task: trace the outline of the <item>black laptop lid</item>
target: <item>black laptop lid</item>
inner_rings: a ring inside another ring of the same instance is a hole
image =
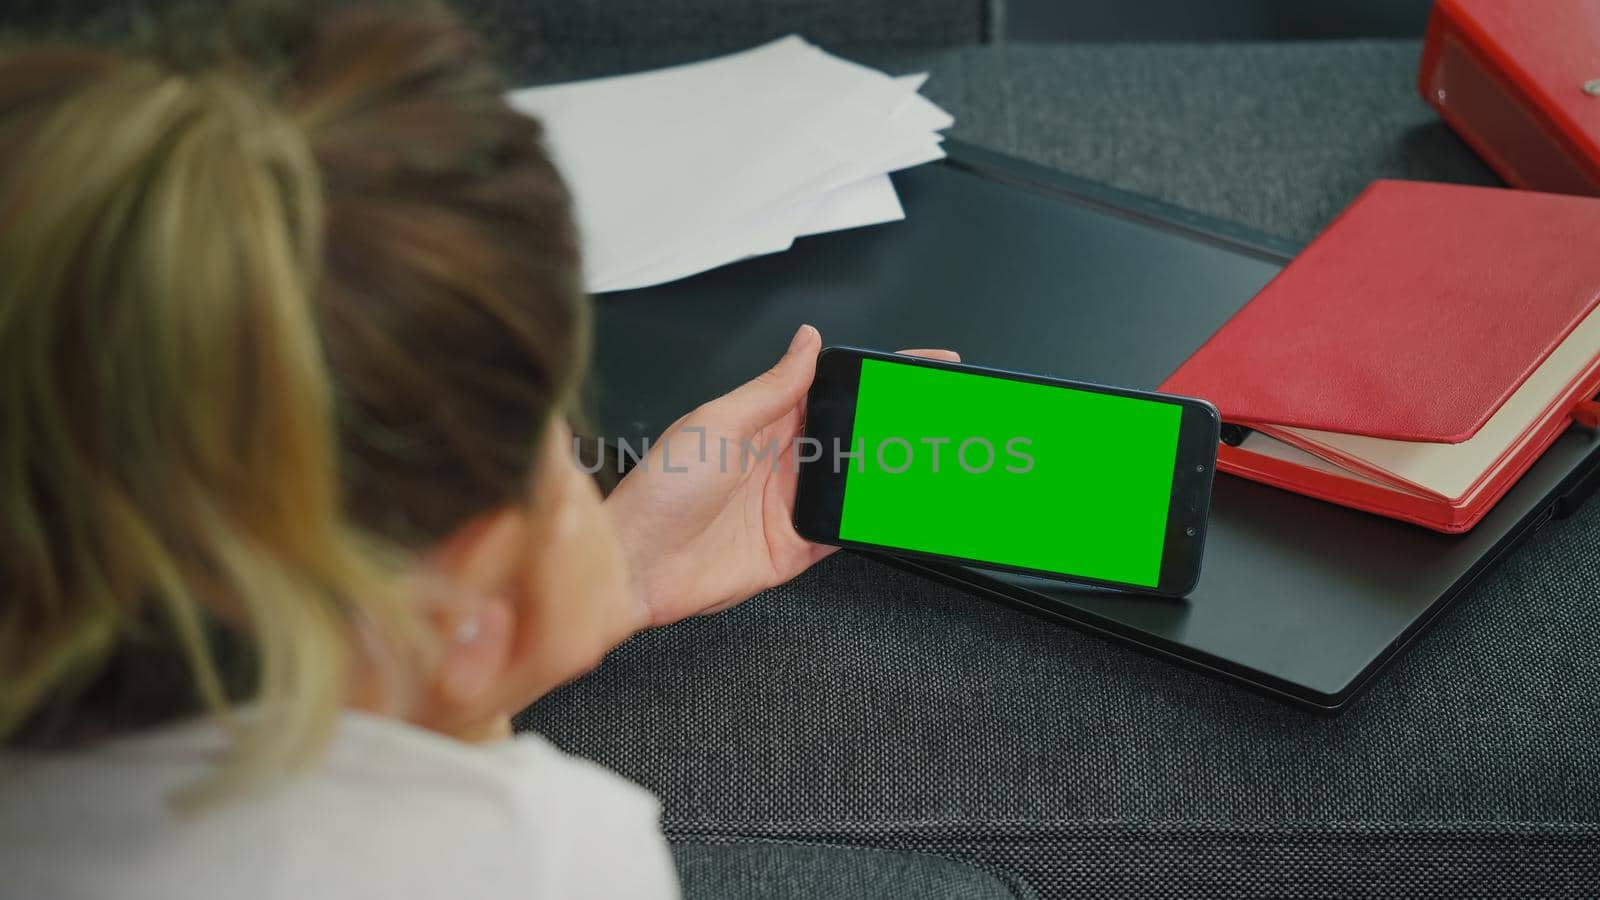
[[[818,326],[827,342],[883,348],[950,347],[969,362],[1138,388],[1155,386],[1280,269],[1294,248],[1228,226],[952,142],[952,161],[896,175],[908,221],[800,240],[786,253],[744,262],[670,285],[598,297],[597,402],[603,434],[636,442],[657,432],[698,403],[727,390],[772,364],[802,321]],[[1597,441],[1571,433],[1561,439],[1476,530],[1464,536],[1449,536],[1220,475],[1201,583],[1186,601],[1172,601],[958,569],[933,572],[1195,665],[1313,705],[1337,707],[1581,476],[1600,463]]]

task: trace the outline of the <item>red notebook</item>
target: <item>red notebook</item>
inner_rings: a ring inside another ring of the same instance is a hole
[[[1373,184],[1285,269],[1184,363],[1159,389],[1211,400],[1227,423],[1247,429],[1241,441],[1220,448],[1219,469],[1280,487],[1449,533],[1470,529],[1576,417],[1593,424],[1600,382],[1600,254],[1589,250],[1600,231],[1600,199],[1418,182],[1382,181]]]
[[[1464,139],[1512,185],[1526,189],[1600,195],[1600,0],[1436,0],[1427,32],[1419,76],[1419,92]]]

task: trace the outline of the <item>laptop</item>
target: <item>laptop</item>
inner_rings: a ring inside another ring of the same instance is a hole
[[[884,348],[953,347],[970,363],[1151,390],[1272,278],[1298,248],[1292,244],[950,140],[948,160],[896,175],[907,222],[803,239],[786,253],[752,259],[679,282],[597,298],[597,356],[592,385],[602,435],[638,445],[699,403],[732,388],[772,364],[799,322],[816,324],[828,343]],[[924,575],[1294,703],[1323,710],[1339,710],[1526,534],[1551,517],[1567,514],[1600,484],[1600,439],[1567,432],[1474,529],[1463,535],[1447,535],[1219,474],[1201,581],[1187,599],[1173,600],[955,566],[882,559]]]

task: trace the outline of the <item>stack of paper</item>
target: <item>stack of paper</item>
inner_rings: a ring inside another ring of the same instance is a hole
[[[514,107],[544,120],[550,149],[573,192],[584,245],[586,286],[593,292],[625,290],[671,281],[752,256],[787,250],[797,237],[899,220],[905,217],[887,173],[944,157],[939,131],[952,125],[951,116],[917,93],[927,76],[894,77],[832,56],[793,35],[749,51],[670,69],[517,91],[509,96]]]

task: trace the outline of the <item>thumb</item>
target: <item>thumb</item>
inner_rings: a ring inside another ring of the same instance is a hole
[[[811,325],[802,325],[797,331],[783,357],[770,369],[726,395],[715,403],[743,429],[755,430],[781,417],[799,403],[812,383],[821,346],[821,334]]]

